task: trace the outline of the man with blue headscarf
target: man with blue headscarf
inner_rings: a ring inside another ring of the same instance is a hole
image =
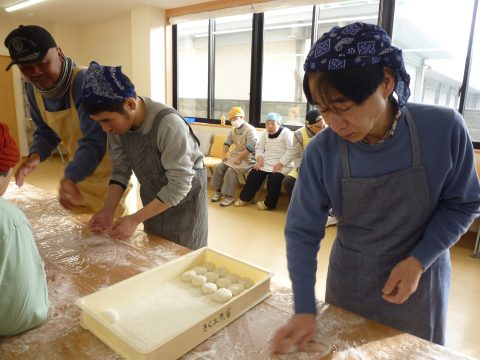
[[[479,214],[480,188],[474,165],[473,147],[461,115],[451,109],[419,104],[407,104],[409,77],[405,70],[401,50],[391,45],[390,37],[377,25],[355,23],[342,27],[336,27],[324,34],[313,46],[305,61],[304,90],[308,100],[318,108],[329,127],[313,139],[303,154],[299,174],[288,211],[285,229],[288,265],[295,299],[295,314],[288,323],[277,332],[274,339],[274,349],[283,353],[295,345],[305,346],[315,335],[315,296],[314,292],[317,255],[321,240],[325,234],[324,226],[330,207],[338,222],[338,231],[330,255],[325,298],[327,302],[390,326],[440,344],[444,344],[450,272],[449,250]]]
[[[102,66],[92,61],[86,73],[82,91],[83,104],[93,120],[99,123],[104,131],[108,133],[108,141],[113,167],[107,198],[103,209],[91,218],[90,227],[93,232],[107,232],[111,237],[123,239],[131,235],[142,221],[146,231],[191,249],[196,249],[207,245],[207,232],[206,173],[198,141],[189,125],[174,109],[145,97],[137,96],[134,86],[122,72],[120,67]],[[114,212],[127,186],[133,170],[140,184],[140,194],[144,207],[131,215],[122,217],[113,222]]]

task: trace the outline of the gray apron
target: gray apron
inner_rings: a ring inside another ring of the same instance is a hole
[[[149,219],[144,222],[145,231],[194,250],[206,246],[208,234],[207,199],[207,180],[206,169],[195,169],[195,174],[190,191],[180,203]],[[158,127],[164,116],[171,113],[179,114],[173,109],[169,108],[162,111],[155,117],[151,131],[147,134],[141,134],[137,132],[131,132],[120,135],[123,149],[140,184],[140,196],[144,206],[156,198],[158,191],[169,182],[161,160],[161,154],[157,144],[157,137]],[[190,133],[198,141],[189,125]]]
[[[347,140],[341,143],[343,213],[340,217],[337,236],[332,248],[327,278],[326,301],[330,303],[379,322],[439,344],[443,345],[445,341],[446,319],[448,292],[450,280],[450,259],[448,250],[444,252],[421,277],[416,292],[403,304],[391,304],[382,299],[382,290],[393,267],[399,262],[405,259],[420,239],[432,213],[429,199],[427,175],[421,163],[419,141],[416,126],[409,113],[405,108],[412,146],[413,167],[374,178],[351,178],[349,169]]]

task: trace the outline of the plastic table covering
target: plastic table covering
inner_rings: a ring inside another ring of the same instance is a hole
[[[31,222],[35,240],[45,265],[49,290],[50,309],[47,321],[39,327],[16,336],[0,338],[0,359],[122,359],[117,354],[92,334],[80,326],[80,310],[74,303],[77,299],[190,252],[190,250],[163,239],[138,231],[127,241],[116,241],[91,235],[86,226],[89,216],[75,215],[60,206],[57,196],[26,184],[21,189],[12,183],[4,197],[22,209]],[[387,359],[472,359],[466,356],[416,337],[379,324],[325,303],[318,302],[317,331],[315,342],[306,351],[280,355],[271,353],[271,340],[276,329],[287,322],[292,313],[293,297],[290,289],[272,283],[272,295],[264,301],[182,357],[186,360],[207,359],[236,359],[240,360],[273,359],[330,359],[334,360]]]

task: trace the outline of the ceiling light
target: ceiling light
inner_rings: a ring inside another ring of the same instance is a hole
[[[30,6],[41,2],[46,0],[27,0],[5,7],[5,11],[7,12],[11,12]]]

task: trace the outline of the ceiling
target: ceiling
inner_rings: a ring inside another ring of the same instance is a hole
[[[0,0],[0,20],[4,18],[25,20],[30,18],[32,23],[36,22],[55,23],[73,25],[87,25],[109,20],[120,16],[127,13],[131,10],[138,7],[151,6],[166,9],[174,8],[206,2],[210,0],[107,0],[46,0],[42,2],[14,12],[8,13],[4,11],[4,7],[20,2],[19,0]]]

